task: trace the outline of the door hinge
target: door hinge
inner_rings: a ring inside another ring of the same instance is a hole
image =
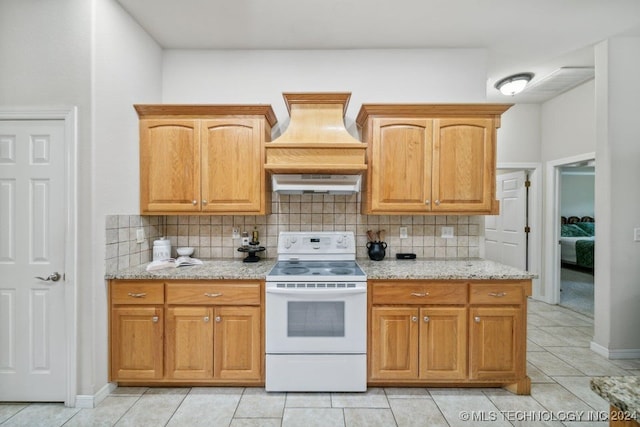
[[[525,180],[524,184],[525,188],[529,188],[531,185],[531,181],[527,179],[528,180]]]
[[[525,226],[524,228],[524,232],[526,233],[530,233],[531,232],[531,228],[529,226]]]

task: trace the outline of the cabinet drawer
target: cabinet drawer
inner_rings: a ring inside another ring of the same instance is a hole
[[[397,282],[382,282],[374,283],[372,287],[372,304],[417,304],[421,305],[428,304],[466,304],[467,300],[467,283],[432,283],[416,281],[415,283],[409,282],[395,283]]]
[[[110,295],[112,304],[164,304],[164,290],[163,283],[153,283],[138,281],[115,281],[111,282]]]
[[[224,283],[201,283],[175,282],[173,283],[167,283],[167,304],[174,304],[216,305],[260,305],[260,283],[249,283],[245,282],[237,283],[228,282]]]
[[[517,284],[486,284],[472,284],[470,288],[470,304],[488,304],[492,305],[501,304],[521,304],[524,299],[524,289],[523,285]]]

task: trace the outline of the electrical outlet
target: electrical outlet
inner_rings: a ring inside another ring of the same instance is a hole
[[[232,230],[232,238],[235,239],[239,239],[241,237],[240,234],[239,229],[234,227]]]
[[[399,235],[400,239],[404,239],[408,238],[408,231],[407,227],[399,227]]]
[[[139,243],[144,243],[145,239],[145,235],[144,230],[143,228],[137,228],[136,231],[136,242]]]
[[[454,228],[450,226],[443,226],[441,229],[441,237],[444,238],[453,238],[454,236]]]

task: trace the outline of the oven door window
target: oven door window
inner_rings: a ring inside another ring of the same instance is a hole
[[[287,333],[288,337],[345,337],[345,301],[288,301],[287,308],[288,313],[287,320]]]

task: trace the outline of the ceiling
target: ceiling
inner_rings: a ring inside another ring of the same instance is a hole
[[[151,0],[117,0],[123,7],[163,48],[180,49],[366,49],[411,48],[486,48],[488,53],[487,102],[542,102],[568,89],[546,90],[544,94],[526,90],[513,97],[504,97],[493,88],[495,82],[508,75],[527,71],[535,73],[533,84],[561,67],[594,66],[593,45],[616,35],[640,36],[640,0],[405,0]]]

